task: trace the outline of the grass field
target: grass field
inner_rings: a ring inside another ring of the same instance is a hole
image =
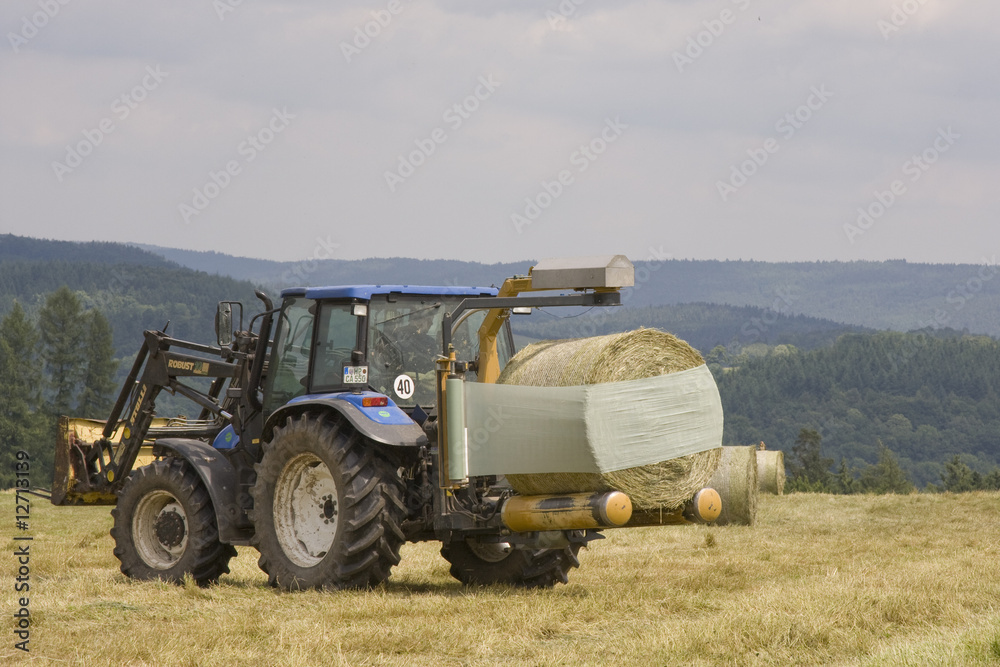
[[[839,496],[804,494],[763,498],[755,528],[690,526],[613,531],[581,554],[582,567],[570,573],[570,584],[546,591],[462,587],[451,578],[434,544],[406,545],[401,563],[386,586],[366,593],[280,593],[266,587],[253,550],[244,547],[219,585],[206,589],[127,581],[111,551],[109,508],[55,508],[37,498],[31,508],[31,653],[16,651],[10,630],[0,648],[1,664],[156,665],[817,665],[1000,665],[1000,493],[973,493],[961,495]],[[9,628],[16,603],[14,541],[8,537],[0,568]],[[14,496],[9,491],[0,495],[13,526]]]

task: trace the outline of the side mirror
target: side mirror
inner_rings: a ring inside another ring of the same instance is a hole
[[[217,342],[220,347],[227,347],[232,345],[233,341],[233,327],[232,302],[219,302],[215,319],[215,329],[217,338]]]

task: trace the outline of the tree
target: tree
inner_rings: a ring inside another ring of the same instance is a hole
[[[118,365],[113,359],[112,331],[108,321],[101,312],[95,309],[90,312],[88,330],[83,353],[86,365],[83,371],[82,390],[76,412],[81,416],[102,417],[110,411],[113,393],[115,388],[114,377]]]
[[[48,408],[51,415],[69,414],[73,399],[79,389],[84,364],[83,343],[87,331],[84,325],[80,299],[64,285],[48,296],[39,314],[39,329],[42,346],[41,353],[45,366],[49,390]]]
[[[824,491],[829,489],[831,475],[829,471],[834,459],[824,458],[821,453],[822,437],[815,429],[801,428],[793,448],[789,464],[791,473],[790,490],[813,491]]]
[[[860,481],[861,488],[866,492],[881,494],[891,493],[896,494],[906,494],[912,492],[914,488],[911,480],[906,472],[902,470],[897,459],[891,450],[880,441],[878,443],[879,449],[878,462],[874,465],[868,467],[862,473]]]
[[[976,490],[976,486],[972,470],[961,460],[959,455],[955,455],[949,462],[945,463],[945,474],[942,480],[946,491],[958,493]]]
[[[832,484],[835,492],[841,494],[852,494],[859,492],[859,483],[855,476],[854,471],[848,464],[846,458],[842,458],[839,467]]]
[[[15,302],[12,309],[0,324],[0,390],[5,398],[0,402],[0,488],[12,486],[14,479],[12,464],[17,450],[27,450],[37,464],[33,466],[40,475],[45,475],[49,460],[48,451],[40,452],[32,445],[43,440],[40,420],[37,414],[39,399],[40,371],[36,352],[38,333],[19,303]]]

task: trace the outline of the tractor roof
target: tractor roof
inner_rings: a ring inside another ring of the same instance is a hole
[[[307,287],[287,288],[281,292],[282,297],[295,296],[302,296],[312,299],[353,299],[368,300],[374,295],[395,293],[404,294],[444,296],[496,296],[498,289],[491,287],[432,286],[412,285],[347,285],[345,286]]]

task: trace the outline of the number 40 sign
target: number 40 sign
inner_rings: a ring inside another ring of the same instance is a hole
[[[398,398],[404,400],[410,399],[413,395],[415,390],[415,382],[409,375],[401,374],[395,380],[393,384],[393,389]]]

